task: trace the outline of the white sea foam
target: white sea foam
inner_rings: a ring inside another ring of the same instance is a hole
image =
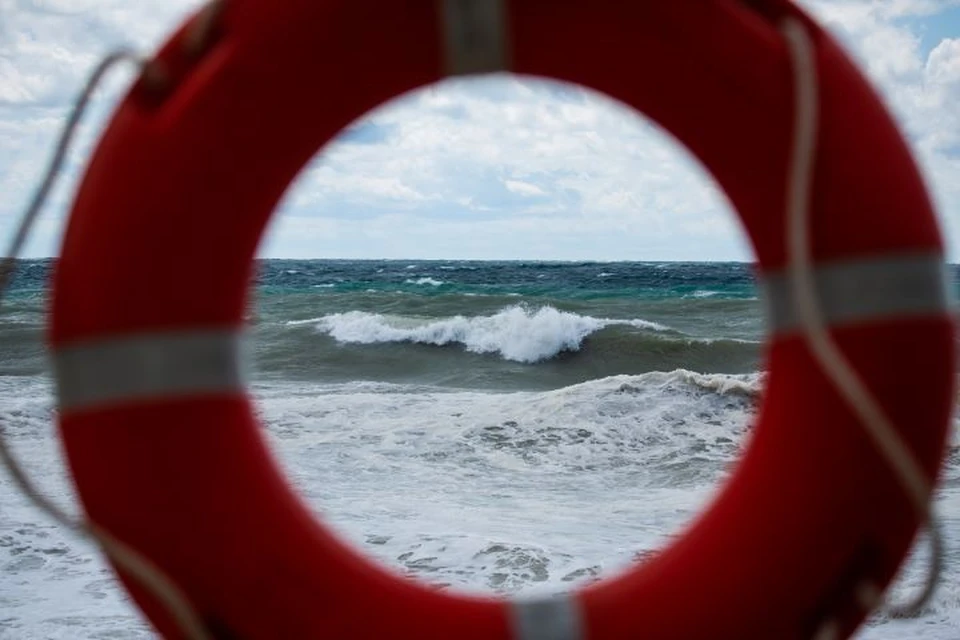
[[[358,382],[329,385],[261,382],[253,387],[270,442],[296,489],[339,535],[387,565],[432,583],[466,591],[520,595],[566,591],[622,569],[635,557],[663,545],[702,509],[742,448],[762,375],[707,375],[678,371],[608,378],[545,392],[490,393]],[[57,636],[75,639],[153,637],[94,547],[62,531],[13,492],[8,475],[0,473],[0,603],[0,637],[35,640]],[[37,377],[0,377],[0,418],[31,475],[61,504],[74,501],[51,421],[50,383]],[[949,556],[944,580],[927,613],[917,620],[890,620],[879,616],[858,634],[858,640],[954,640],[960,620],[960,528],[944,528]],[[948,524],[960,518],[960,462],[955,454],[945,472],[936,507]],[[921,563],[906,567],[904,586],[916,587],[924,570]]]
[[[549,359],[564,351],[576,351],[587,336],[606,327],[617,325],[659,331],[669,330],[664,325],[639,319],[622,320],[585,316],[546,306],[534,309],[519,304],[502,309],[493,315],[468,317],[460,315],[441,319],[408,318],[357,311],[328,315],[316,320],[318,328],[340,342],[366,344],[390,342],[409,342],[436,345],[461,344],[469,351],[477,353],[498,353],[505,359],[530,363]]]
[[[443,281],[435,279],[431,277],[421,277],[414,279],[406,279],[405,284],[423,285],[434,286],[434,287],[443,285],[445,283]]]

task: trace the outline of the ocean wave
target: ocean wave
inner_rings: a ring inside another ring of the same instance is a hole
[[[546,306],[534,309],[521,305],[508,306],[493,315],[469,317],[460,315],[439,319],[419,319],[357,311],[327,315],[315,320],[318,329],[341,343],[369,344],[395,342],[419,343],[439,346],[457,344],[474,353],[495,353],[507,360],[532,363],[550,359],[565,351],[578,351],[584,339],[591,334],[610,326],[626,326],[654,331],[670,331],[669,327],[641,319],[623,320],[585,316]]]
[[[667,372],[652,372],[645,374],[630,376],[614,376],[577,385],[573,387],[609,389],[615,383],[617,393],[628,393],[637,392],[649,387],[680,387],[695,388],[714,393],[720,396],[733,395],[754,398],[759,395],[766,377],[766,372],[757,372],[749,374],[732,374],[700,373],[682,369]]]
[[[431,277],[421,277],[416,279],[407,279],[403,282],[406,284],[421,285],[427,285],[436,287],[445,284],[444,281],[435,279]]]
[[[352,422],[357,430],[376,432],[379,444],[399,455],[402,449],[426,463],[485,473],[487,477],[512,469],[532,469],[569,474],[587,469],[615,471],[625,465],[633,467],[647,486],[675,486],[680,481],[706,486],[738,450],[736,443],[752,424],[764,381],[764,374],[703,374],[681,369],[672,371],[610,376],[551,390],[495,392],[451,390],[435,387],[356,382],[307,388],[266,383],[253,392],[273,416],[266,418],[273,433],[282,439],[301,437],[306,416],[317,412],[340,426]]]

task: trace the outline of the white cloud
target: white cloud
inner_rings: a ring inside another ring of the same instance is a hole
[[[518,180],[505,180],[504,184],[509,191],[522,195],[531,196],[540,196],[545,195],[545,192],[539,187],[531,183]]]
[[[960,39],[945,39],[932,51],[927,60],[925,71],[926,78],[932,83],[939,85],[957,87],[960,83]]]
[[[319,155],[290,189],[263,248],[265,255],[405,257],[429,256],[678,259],[747,259],[750,254],[725,197],[695,159],[654,125],[615,102],[578,88],[502,76],[492,79],[447,81],[408,96],[368,115]],[[105,51],[124,42],[151,50],[197,3],[191,0],[0,0],[0,192],[0,228],[5,236],[50,151],[55,131],[83,76]],[[840,37],[879,88],[909,136],[946,223],[953,259],[960,258],[960,84],[960,25],[931,44],[927,35],[954,0],[809,0],[805,4]],[[121,85],[114,81],[104,92],[72,162],[81,165]],[[47,224],[31,247],[34,254],[55,252],[56,224]],[[49,218],[57,220],[73,187],[62,186]]]

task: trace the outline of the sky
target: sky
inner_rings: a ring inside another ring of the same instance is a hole
[[[261,257],[597,260],[752,260],[752,254],[725,196],[695,159],[653,122],[596,93],[575,86],[501,74],[479,78],[448,80],[390,103],[360,118],[314,158],[287,192],[260,248]],[[198,3],[191,0],[0,0],[0,238],[5,244],[42,171],[68,107],[89,71],[106,52],[123,45],[150,53]],[[960,261],[960,0],[803,0],[802,4],[835,34],[874,83],[907,136],[938,208],[951,262]],[[100,131],[132,74],[121,71],[98,92],[63,176],[25,252],[32,257],[56,255],[71,196]]]

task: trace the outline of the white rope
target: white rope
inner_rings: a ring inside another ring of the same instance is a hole
[[[25,497],[38,509],[81,537],[95,541],[112,561],[161,603],[184,635],[191,640],[213,640],[181,589],[152,561],[95,523],[75,518],[43,494],[28,476],[7,442],[4,430],[0,424],[0,460],[9,471],[14,483]],[[123,50],[108,54],[92,72],[75,102],[59,137],[55,151],[41,182],[21,219],[0,266],[0,304],[16,269],[16,260],[57,178],[61,174],[63,163],[79,124],[94,92],[108,71],[123,61],[135,62],[142,70],[147,63],[134,52]]]
[[[887,607],[892,616],[911,617],[917,615],[933,595],[942,573],[942,540],[930,502],[932,489],[924,471],[893,423],[829,333],[814,284],[810,237],[810,201],[815,161],[819,111],[818,78],[814,45],[806,28],[798,19],[789,18],[781,25],[794,69],[795,112],[793,145],[788,172],[786,197],[788,268],[794,284],[794,301],[806,342],[821,369],[858,418],[860,423],[885,460],[910,501],[921,523],[927,525],[931,543],[931,565],[922,590],[912,602]],[[869,612],[880,603],[879,588],[866,581],[858,589],[858,600]],[[839,633],[836,623],[830,619],[817,634],[817,638],[833,638]]]

